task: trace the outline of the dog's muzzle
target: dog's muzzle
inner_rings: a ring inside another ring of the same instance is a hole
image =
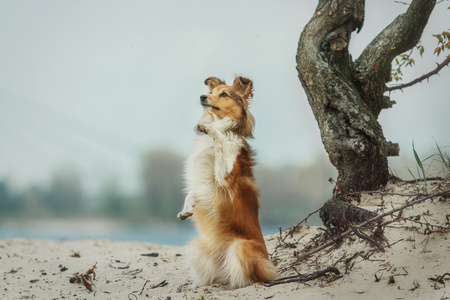
[[[200,101],[202,105],[206,106],[210,106],[208,99],[209,98],[205,95],[201,95],[200,97]]]
[[[201,95],[200,98],[201,105],[204,107],[208,107],[213,109],[216,110],[221,110],[218,107],[212,106],[209,100],[207,95]]]

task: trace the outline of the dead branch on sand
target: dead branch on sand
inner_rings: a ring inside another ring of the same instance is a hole
[[[350,261],[359,256],[368,261],[370,257],[374,252],[384,252],[386,247],[390,247],[403,239],[391,244],[383,237],[384,228],[390,223],[408,220],[418,222],[412,218],[402,217],[401,213],[405,209],[424,202],[428,200],[441,197],[445,198],[450,196],[450,190],[441,190],[436,192],[424,194],[425,193],[408,194],[400,195],[410,198],[408,202],[398,207],[378,215],[359,224],[349,226],[349,229],[340,234],[330,235],[329,240],[311,250],[306,253],[300,254],[300,251],[293,253],[296,260],[292,265],[284,270],[290,269],[296,271],[297,275],[284,277],[274,281],[262,283],[268,287],[275,285],[293,282],[300,283],[316,279],[323,276],[329,276],[334,272],[331,282],[343,276],[335,266],[340,261],[345,260],[346,274],[352,267]],[[305,259],[310,257],[314,254],[333,245],[339,244],[344,238],[352,238],[352,236],[366,241],[374,247],[368,251],[360,251],[348,258],[346,254],[333,265],[311,274],[301,274],[297,272],[295,266]],[[309,217],[321,209],[309,214],[309,215],[297,225],[287,229],[284,238],[281,230],[278,243],[271,255],[272,258],[280,248],[285,248],[291,245],[286,242],[286,238],[293,235],[299,228],[302,223],[306,221]],[[393,220],[382,223],[383,217],[391,216]],[[443,226],[438,226],[438,231],[445,229]],[[371,236],[363,232],[363,230],[370,231]],[[396,215],[393,215],[397,212],[401,212]]]
[[[300,283],[310,281],[329,274],[329,273],[333,273],[338,277],[334,279],[337,279],[343,276],[338,276],[341,274],[337,268],[333,267],[328,267],[328,268],[316,272],[312,274],[309,274],[305,275],[299,274],[295,276],[291,276],[280,278],[276,280],[268,282],[264,282],[263,285],[269,287],[280,284],[290,283],[292,282],[296,282]]]
[[[411,201],[399,207],[393,209],[370,219],[364,222],[354,226],[339,235],[341,239],[351,235],[355,233],[355,229],[361,229],[370,224],[375,223],[380,220],[387,216],[392,216],[394,213],[409,207],[416,205],[425,201],[433,198],[450,196],[450,189],[449,191],[445,191],[428,194],[422,194],[418,193]],[[333,240],[331,240],[318,247],[304,254],[297,256],[299,260],[306,258],[334,244],[336,242]]]
[[[79,274],[78,272],[73,274],[74,277],[71,277],[69,281],[71,283],[82,283],[90,292],[94,292],[93,291],[92,287],[96,285],[92,281],[95,280],[96,274],[94,270],[96,268],[97,264],[98,263],[95,263],[92,268],[90,268],[87,272],[83,274]],[[91,276],[92,273],[92,278]]]
[[[273,257],[279,248],[285,246],[283,247],[289,246],[285,241],[288,236],[292,236],[300,226],[302,224],[308,220],[308,218],[317,213],[321,210],[322,207],[321,207],[316,210],[312,212],[306,217],[298,223],[298,224],[287,229],[285,230],[287,231],[284,237],[282,236],[281,227],[280,230],[280,237],[278,238],[279,240],[274,250],[270,255],[271,258],[274,258]]]

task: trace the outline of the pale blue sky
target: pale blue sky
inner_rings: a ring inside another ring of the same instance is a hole
[[[258,153],[258,163],[274,166],[287,164],[306,165],[324,154],[317,125],[297,76],[295,58],[299,34],[314,12],[316,1],[97,1],[0,0],[0,177],[17,184],[41,183],[47,181],[52,171],[62,164],[72,164],[78,167],[87,181],[94,185],[114,174],[126,188],[136,188],[138,180],[140,156],[148,149],[165,147],[181,155],[187,155],[190,143],[195,134],[193,128],[201,113],[198,97],[207,90],[203,82],[206,77],[215,76],[231,81],[236,74],[249,77],[254,81],[255,95],[252,110],[256,118],[255,139],[251,143]],[[411,143],[413,139],[419,151],[433,151],[433,136],[441,146],[450,146],[449,98],[448,93],[450,70],[446,67],[440,76],[432,77],[431,81],[392,95],[397,104],[394,108],[383,112],[380,118],[387,139],[401,144],[401,157],[392,161],[396,166],[411,156]],[[365,24],[360,34],[354,35],[350,47],[354,59],[375,35],[407,7],[392,0],[367,0]],[[449,11],[445,2],[437,6],[422,40],[426,48],[424,59],[416,58],[417,66],[405,75],[407,79],[415,78],[435,66],[436,59],[431,55],[437,41],[430,35],[448,28]]]

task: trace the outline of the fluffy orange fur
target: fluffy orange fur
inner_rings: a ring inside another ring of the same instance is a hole
[[[252,136],[254,119],[249,110],[249,101],[253,94],[253,86],[251,80],[238,76],[232,85],[228,85],[220,79],[213,77],[204,81],[210,90],[209,94],[201,96],[201,103],[205,110],[204,114],[196,128],[199,134],[198,140],[194,145],[191,155],[188,161],[186,175],[188,183],[188,194],[183,212],[179,214],[180,220],[192,216],[202,236],[190,243],[190,263],[196,284],[203,285],[218,283],[228,284],[235,288],[245,286],[254,282],[270,281],[278,277],[277,270],[269,258],[259,221],[259,190],[255,182],[252,169],[254,165],[253,153],[245,138]],[[189,209],[188,201],[192,201],[192,210]]]

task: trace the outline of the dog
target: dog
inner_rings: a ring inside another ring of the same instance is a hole
[[[205,83],[209,88],[209,94],[200,96],[200,102],[205,112],[196,127],[197,135],[186,164],[185,176],[187,191],[183,209],[178,215],[179,219],[183,220],[192,216],[201,237],[189,242],[189,262],[195,286],[210,285],[214,283],[229,285],[233,288],[240,288],[256,282],[270,281],[278,278],[277,269],[269,259],[268,253],[259,223],[259,190],[253,177],[254,155],[245,138],[253,138],[254,117],[249,110],[249,103],[253,95],[253,84],[251,80],[241,77],[236,77],[232,85],[227,85],[225,81],[215,77],[205,79]]]

